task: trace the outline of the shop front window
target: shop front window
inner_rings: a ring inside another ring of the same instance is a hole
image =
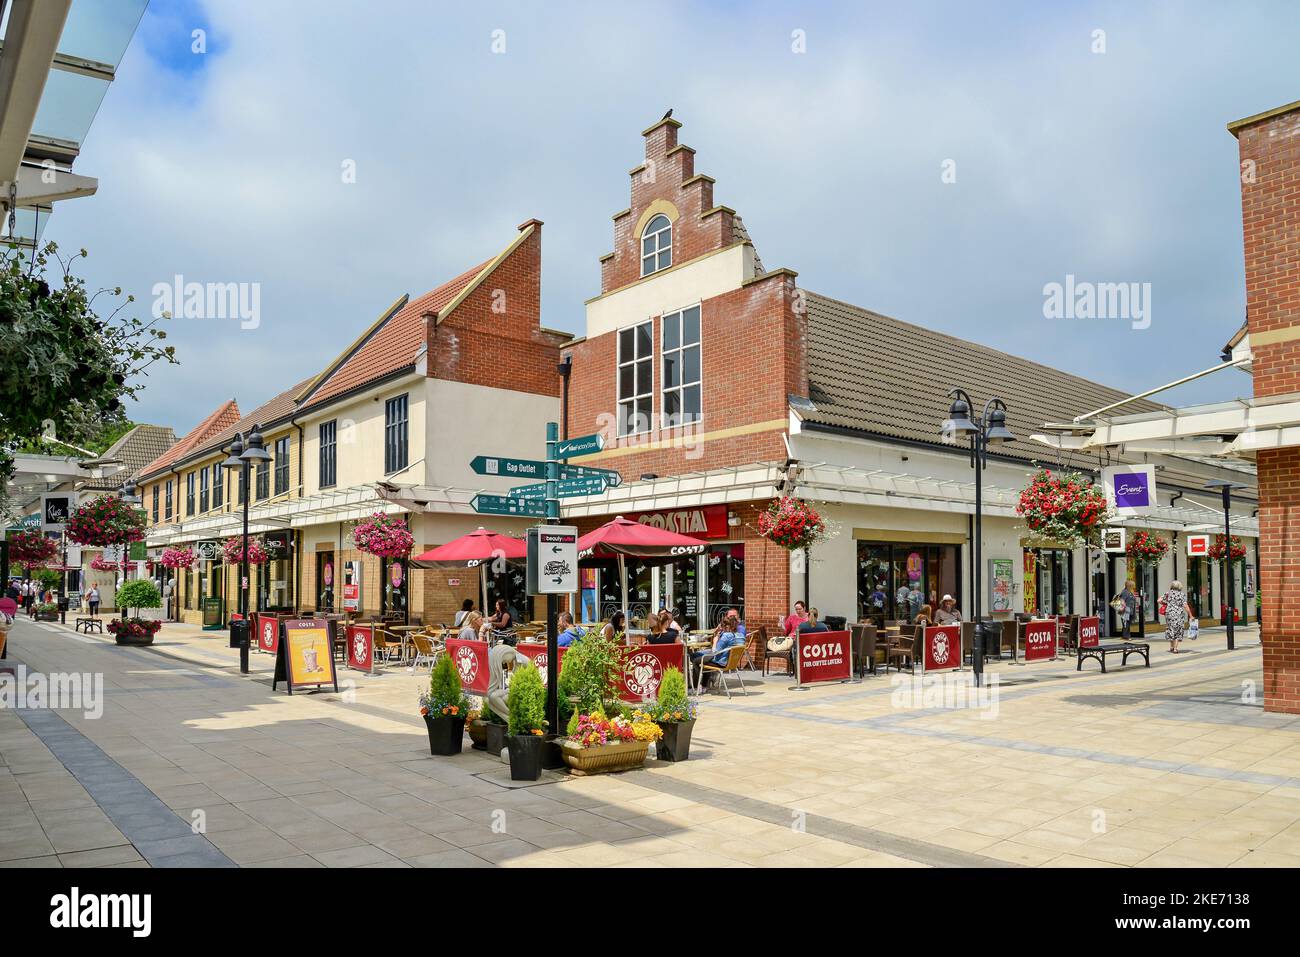
[[[489,616],[495,612],[496,602],[500,599],[504,599],[512,618],[516,623],[533,620],[533,600],[526,592],[526,567],[523,563],[506,562],[502,563],[492,562],[488,567],[486,582],[487,601],[484,612],[485,616]]]
[[[381,558],[381,565],[381,614],[399,614],[404,617],[408,614],[409,566],[405,559]]]
[[[715,627],[727,612],[734,608],[742,621],[745,617],[744,598],[744,544],[713,545],[707,555],[709,624]]]
[[[335,582],[335,568],[334,553],[330,551],[317,553],[316,560],[317,602],[318,610],[332,610],[334,606]]]
[[[1044,548],[1031,548],[1023,550],[1024,574],[1024,595],[1023,612],[1038,616],[1071,614],[1073,590],[1071,552],[1066,549]]]
[[[956,545],[890,544],[861,541],[857,543],[857,611],[861,620],[882,624],[887,620],[912,621],[927,603],[934,609],[944,594],[952,594],[960,611],[962,600],[959,573],[959,551]],[[834,614],[834,610],[822,609],[823,614]]]

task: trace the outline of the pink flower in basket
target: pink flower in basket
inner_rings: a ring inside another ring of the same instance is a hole
[[[414,539],[404,519],[378,512],[360,523],[353,529],[353,540],[358,550],[384,558],[398,558],[408,556],[414,547]]]

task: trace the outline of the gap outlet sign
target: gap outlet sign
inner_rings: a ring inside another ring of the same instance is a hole
[[[1147,514],[1156,508],[1156,493],[1155,466],[1147,465],[1112,466],[1103,469],[1103,485],[1108,504],[1118,515],[1136,515]]]

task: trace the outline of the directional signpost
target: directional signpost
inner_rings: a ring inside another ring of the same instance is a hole
[[[568,480],[598,476],[603,477],[609,487],[616,487],[621,484],[622,477],[617,471],[580,466],[560,465],[558,477],[561,480]]]
[[[478,475],[501,476],[515,478],[542,479],[546,477],[546,462],[542,461],[499,456],[488,456],[480,455],[471,460],[471,467]]]
[[[561,440],[556,443],[555,458],[564,459],[586,455],[601,451],[604,445],[603,437],[599,434],[594,434],[576,438]]]
[[[574,593],[578,586],[577,528],[554,525],[544,525],[530,528],[527,534],[527,589],[530,594],[552,595]]]
[[[587,476],[582,478],[560,481],[557,485],[557,496],[561,498],[599,494],[606,490],[608,483],[604,476]],[[510,491],[509,496],[528,499],[545,499],[548,485],[542,482],[530,485],[514,487]]]
[[[471,504],[477,513],[507,515],[521,515],[533,517],[546,517],[546,504],[544,499],[534,498],[519,498],[501,495],[480,494],[471,499]]]

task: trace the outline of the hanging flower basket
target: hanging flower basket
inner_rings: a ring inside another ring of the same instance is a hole
[[[1146,567],[1158,566],[1168,553],[1170,549],[1170,543],[1154,533],[1143,530],[1135,533],[1126,545],[1126,555],[1129,560]]]
[[[1233,535],[1226,550],[1231,561],[1235,563],[1244,561],[1246,554],[1246,548],[1240,537]],[[1217,535],[1213,544],[1208,548],[1208,556],[1215,561],[1223,561],[1225,556],[1224,536]]]
[[[93,547],[124,545],[144,540],[145,534],[145,512],[112,495],[108,495],[87,502],[72,509],[67,522],[67,536],[72,542]]]
[[[164,549],[160,559],[163,566],[170,569],[187,569],[193,566],[196,560],[193,550],[188,548],[169,548]]]
[[[106,559],[102,556],[97,556],[89,562],[91,568],[98,571],[113,571],[111,572],[125,571],[128,563],[124,561],[120,562]]]
[[[356,525],[352,534],[354,544],[360,551],[384,558],[400,558],[409,555],[414,545],[414,540],[405,520],[399,517],[378,512]]]
[[[1040,469],[1034,475],[1029,485],[1022,491],[1015,511],[1023,517],[1033,540],[1072,548],[1086,544],[1099,545],[1101,528],[1107,516],[1107,504],[1103,490],[1080,473],[1054,473],[1048,469]]]
[[[13,564],[30,569],[43,567],[54,557],[58,550],[57,542],[37,531],[19,531],[8,538],[10,560]]]
[[[222,546],[224,563],[228,565],[241,565],[244,559],[243,552],[242,537],[234,537],[223,541]],[[260,539],[250,537],[247,560],[250,565],[259,565],[269,561],[269,555]]]
[[[794,551],[810,547],[826,536],[826,522],[813,507],[801,499],[787,496],[772,502],[768,509],[758,516],[757,527],[759,534],[787,550]]]

